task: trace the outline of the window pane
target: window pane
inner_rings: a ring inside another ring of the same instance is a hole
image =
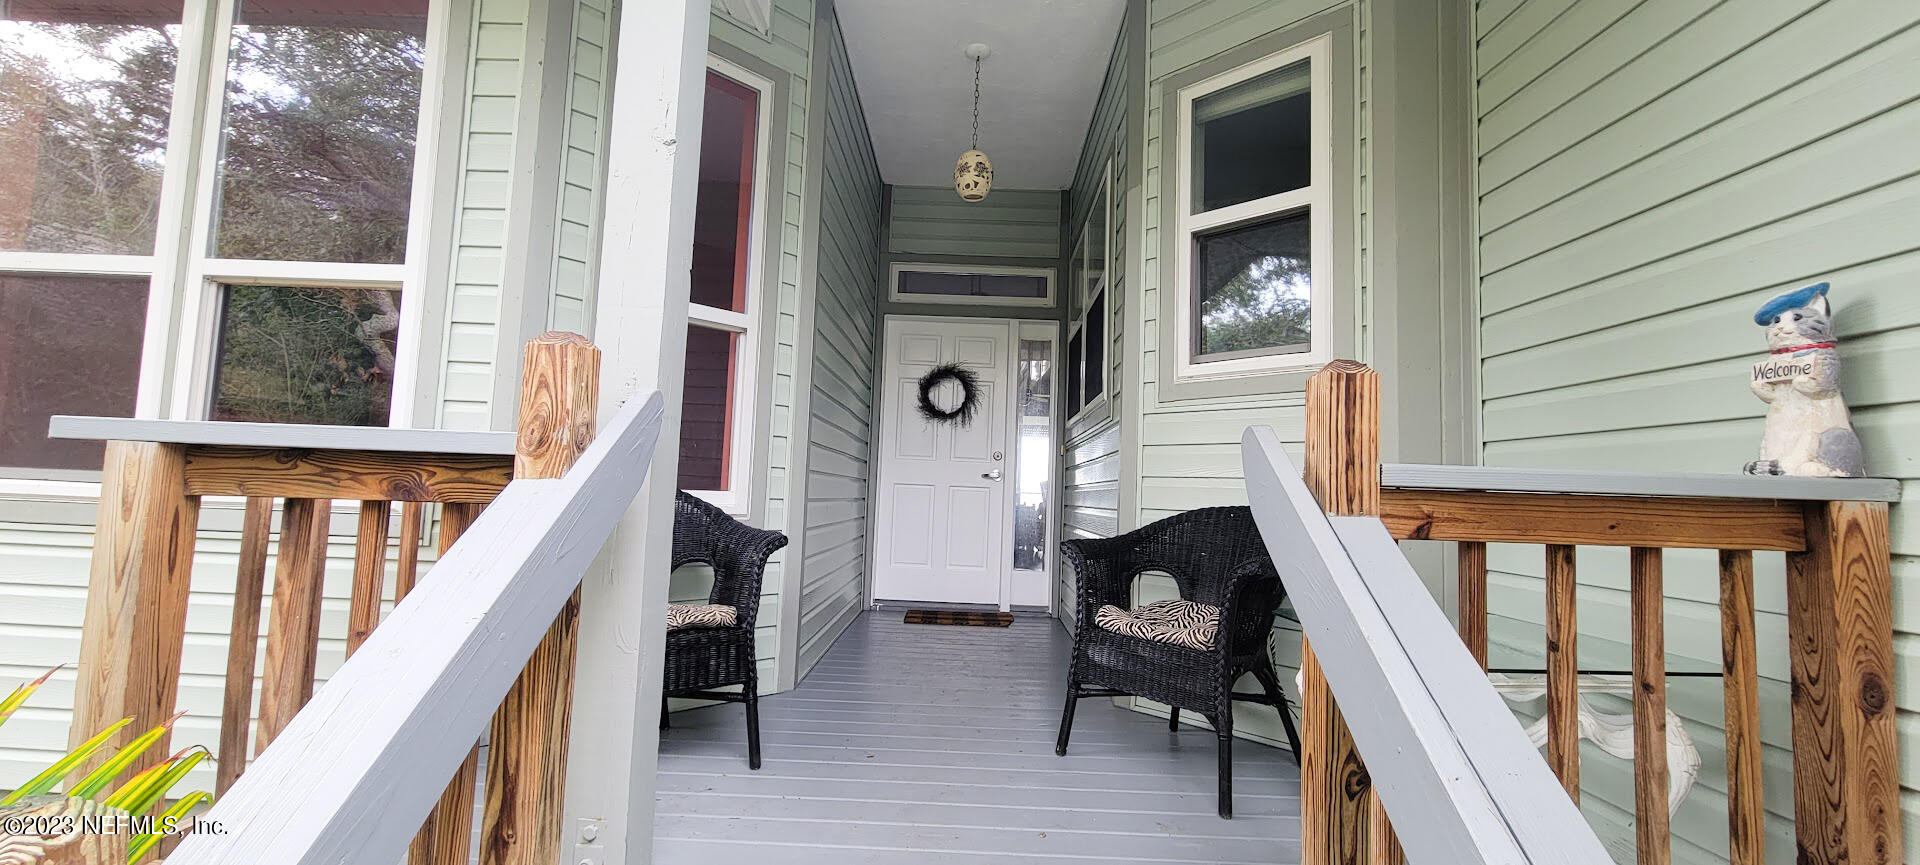
[[[713,72],[707,72],[694,234],[691,297],[693,303],[744,313],[749,271],[758,92]]]
[[[1085,393],[1088,404],[1098,400],[1104,392],[1105,353],[1107,346],[1105,333],[1106,319],[1104,291],[1091,299],[1083,332],[1087,341],[1086,350]]]
[[[221,142],[218,214],[212,252],[217,257],[359,263],[400,263],[404,259],[425,49],[426,0],[364,0],[319,4],[291,4],[242,0],[230,43]]]
[[[1308,62],[1301,61],[1194,100],[1191,156],[1192,213],[1199,213],[1306,187],[1311,181],[1311,130]]]
[[[1195,238],[1195,355],[1252,352],[1267,354],[1308,351],[1311,339],[1310,213],[1302,211],[1261,222]]]
[[[714,491],[729,489],[730,452],[738,335],[731,332],[689,325],[687,338],[678,484],[681,489]]]
[[[1076,413],[1082,406],[1081,371],[1084,365],[1084,348],[1083,333],[1076,332],[1069,338],[1066,367],[1066,390],[1069,415]]]
[[[1045,298],[1047,293],[1047,278],[1039,275],[969,274],[920,271],[902,271],[899,275],[898,285],[901,294],[1037,299]]]
[[[1014,526],[1014,568],[1018,570],[1043,570],[1047,568],[1049,502],[1052,485],[1053,415],[1051,392],[1053,343],[1048,340],[1020,340],[1018,349],[1020,380],[1018,446],[1016,453],[1016,496]]]
[[[6,168],[0,172],[0,249],[41,252],[145,255],[152,252],[175,68],[181,4],[105,0],[27,0],[0,3],[0,149]]]
[[[71,470],[99,470],[105,446],[98,442],[53,440],[46,438],[49,416],[56,414],[130,416],[134,410],[149,283],[148,278],[50,277],[0,274],[0,466]]]
[[[388,424],[400,306],[400,292],[383,289],[294,287],[237,285],[225,287],[221,313],[212,420],[381,426]]]

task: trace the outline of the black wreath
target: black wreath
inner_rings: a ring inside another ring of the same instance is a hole
[[[918,411],[923,418],[929,421],[968,426],[979,407],[979,380],[977,374],[965,366],[955,363],[950,363],[933,368],[919,380]],[[958,383],[962,391],[961,402],[951,410],[943,410],[934,404],[932,397],[933,390],[941,383],[950,380]]]

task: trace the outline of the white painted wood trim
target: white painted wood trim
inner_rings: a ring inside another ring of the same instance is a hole
[[[425,453],[514,455],[517,434],[511,432],[447,430],[212,421],[182,421],[58,415],[50,419],[48,436],[55,439],[110,440],[301,449],[328,449]]]
[[[657,394],[624,407],[568,473],[559,479],[513,481],[483,513],[471,532],[435,564],[436,578],[421,583],[299,713],[235,786],[206,816],[225,827],[225,834],[191,834],[168,859],[176,865],[280,863],[287,865],[399,861],[450,777],[484,731],[496,708],[645,481],[664,418],[664,400]]]
[[[1332,359],[1332,295],[1342,288],[1334,284],[1334,221],[1339,218],[1333,195],[1333,83],[1334,79],[1332,34],[1322,35],[1181,89],[1176,95],[1176,140],[1181,163],[1170,167],[1175,176],[1175,273],[1174,368],[1176,380],[1202,380],[1315,369]],[[1273,353],[1195,361],[1193,351],[1193,241],[1195,234],[1240,222],[1247,222],[1303,208],[1310,212],[1311,343],[1307,352]],[[1192,214],[1193,105],[1198,99],[1304,59],[1309,62],[1311,183],[1308,187],[1198,214]]]
[[[1344,716],[1363,757],[1374,756],[1368,768],[1411,862],[1421,865],[1488,863],[1588,865],[1610,861],[1609,854],[1559,784],[1379,520],[1372,517],[1326,517],[1270,427],[1252,427],[1243,436],[1243,466],[1254,516],[1337,700],[1348,709]]]
[[[1825,478],[1706,473],[1650,473],[1444,465],[1382,464],[1381,481],[1383,488],[1551,493],[1593,495],[1672,496],[1829,501],[1844,500],[1898,502],[1902,497],[1900,481],[1886,478]]]

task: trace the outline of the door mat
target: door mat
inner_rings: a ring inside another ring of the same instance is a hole
[[[998,612],[910,609],[905,614],[905,623],[914,624],[1007,627],[1014,621],[1014,615],[1009,612]]]

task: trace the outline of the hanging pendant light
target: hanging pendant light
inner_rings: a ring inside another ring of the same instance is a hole
[[[978,147],[979,129],[980,73],[981,61],[990,54],[990,47],[981,43],[975,43],[968,46],[964,53],[974,61],[973,121],[971,147],[960,155],[954,168],[954,184],[956,191],[963,200],[970,202],[980,201],[987,197],[991,189],[993,168],[990,160]]]

